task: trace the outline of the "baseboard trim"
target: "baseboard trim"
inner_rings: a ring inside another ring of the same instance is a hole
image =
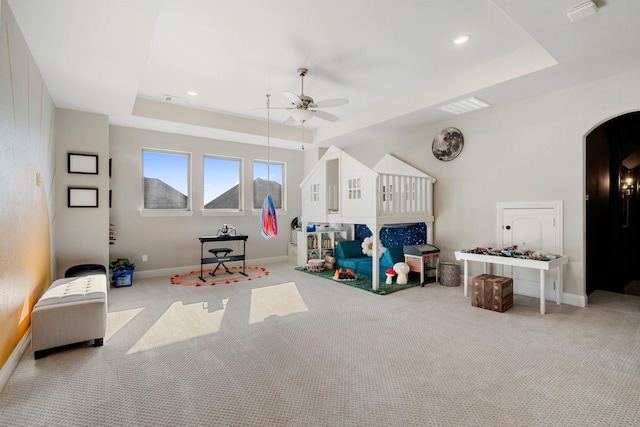
[[[10,377],[16,368],[21,358],[28,348],[31,341],[31,328],[30,326],[25,334],[11,354],[8,360],[0,370],[0,390],[1,392],[8,381]]]
[[[562,303],[564,304],[581,307],[587,307],[588,299],[587,295],[572,294],[568,293],[563,293],[562,298]]]
[[[191,272],[200,270],[200,264],[199,264],[189,266],[170,268],[140,271],[136,269],[134,273],[134,277],[143,278],[147,278],[163,276],[171,276],[183,274],[187,274]],[[288,262],[288,255],[282,255],[284,256],[246,260],[246,266],[259,266],[281,262]],[[216,266],[208,264],[202,267],[206,269]],[[238,265],[234,263],[228,266],[234,265]]]
[[[580,307],[586,307],[587,304],[586,295],[582,295],[567,293],[562,293],[562,304]],[[538,294],[531,292],[523,292],[521,288],[519,292],[514,292],[514,294],[529,296],[535,298],[539,298],[539,292]],[[546,300],[551,302],[555,302],[555,298],[547,298]]]

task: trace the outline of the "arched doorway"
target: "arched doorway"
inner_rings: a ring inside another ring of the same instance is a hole
[[[632,112],[612,119],[595,128],[586,138],[586,208],[586,290],[588,295],[597,290],[604,290],[614,292],[640,294],[640,225],[639,195],[640,185],[640,112]]]

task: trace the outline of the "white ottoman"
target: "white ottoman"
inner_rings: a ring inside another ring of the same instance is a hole
[[[56,280],[37,302],[32,313],[32,348],[36,359],[46,356],[48,349],[85,341],[94,340],[94,346],[101,346],[106,332],[107,316],[107,277],[104,273],[86,276],[72,277]]]

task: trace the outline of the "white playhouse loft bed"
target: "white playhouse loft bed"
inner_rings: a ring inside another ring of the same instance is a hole
[[[375,237],[372,250],[373,255],[378,253],[379,233],[384,225],[423,222],[427,225],[427,243],[433,244],[433,186],[435,179],[387,153],[372,169],[366,166],[335,146],[331,146],[301,183],[302,199],[301,229],[304,233],[308,224],[321,223],[366,224]],[[372,259],[372,287],[377,290],[379,282],[379,260],[375,255]]]

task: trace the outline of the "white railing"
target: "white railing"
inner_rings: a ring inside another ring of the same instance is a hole
[[[377,188],[378,216],[384,217],[413,216],[433,216],[433,179],[428,177],[421,177],[387,174],[378,174]]]

